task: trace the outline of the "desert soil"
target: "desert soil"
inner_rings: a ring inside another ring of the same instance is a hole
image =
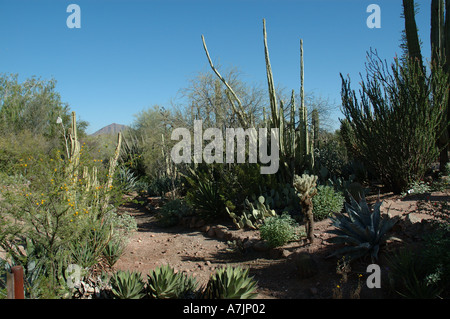
[[[342,281],[343,276],[336,271],[338,257],[326,258],[337,248],[326,241],[331,235],[325,232],[333,227],[329,219],[315,223],[314,234],[315,239],[313,244],[308,244],[302,241],[293,242],[277,249],[262,249],[250,248],[243,251],[232,249],[227,240],[216,237],[207,224],[200,227],[181,225],[168,228],[159,227],[155,215],[158,205],[158,198],[144,198],[145,205],[129,203],[121,207],[121,213],[128,214],[136,218],[138,229],[132,236],[121,259],[115,264],[115,269],[140,271],[144,276],[159,266],[168,264],[176,270],[194,276],[200,285],[204,285],[215,270],[227,265],[249,268],[250,274],[258,283],[258,299],[327,299],[335,297],[338,291],[343,298],[351,298],[360,282],[361,289],[355,296],[362,298],[389,298],[386,279],[388,269],[385,267],[387,254],[400,246],[417,244],[421,239],[421,234],[426,230],[427,220],[437,218],[438,207],[448,201],[450,192],[441,192],[420,196],[410,196],[402,199],[387,193],[383,198],[382,213],[397,217],[399,221],[393,230],[396,238],[389,241],[380,254],[379,263],[382,270],[383,285],[381,289],[369,289],[366,285],[368,259],[353,263],[347,275],[347,281]],[[309,278],[302,278],[298,276],[295,259],[301,251],[311,255],[317,266],[317,274]],[[244,241],[259,239],[257,231],[248,231],[238,230],[231,224],[224,224],[222,228],[227,230],[235,238],[240,238]]]

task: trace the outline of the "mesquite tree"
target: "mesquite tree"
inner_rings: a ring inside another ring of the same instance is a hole
[[[368,54],[367,73],[366,79],[361,78],[360,99],[351,88],[350,79],[345,79],[341,74],[342,82],[342,102],[343,112],[352,130],[357,148],[362,161],[383,181],[386,186],[396,193],[403,192],[410,183],[422,177],[433,161],[437,158],[439,151],[435,142],[442,130],[442,122],[448,101],[448,94],[447,77],[444,71],[436,68],[429,76],[423,73],[420,66],[412,60],[407,59],[402,62],[396,60],[390,67],[378,57],[376,52],[372,51]]]

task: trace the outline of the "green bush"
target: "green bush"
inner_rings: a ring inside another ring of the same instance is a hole
[[[351,89],[350,80],[346,80],[342,77],[342,99],[343,113],[348,121],[349,131],[353,135],[350,153],[356,152],[367,168],[379,177],[386,186],[396,194],[406,191],[409,184],[414,181],[422,178],[433,162],[437,159],[439,152],[436,142],[441,135],[443,121],[447,121],[445,116],[448,98],[448,78],[441,68],[434,68],[430,76],[425,76],[414,61],[401,62],[397,59],[390,67],[372,51],[368,58],[366,79],[361,79],[360,97]]]
[[[165,227],[170,227],[178,224],[181,218],[188,216],[192,214],[192,210],[190,206],[185,203],[185,201],[181,199],[175,199],[169,201],[162,206],[159,210],[157,216],[158,222],[160,226]]]
[[[434,299],[439,297],[444,290],[445,285],[443,285],[442,276],[442,271],[440,267],[436,268],[439,264],[435,264],[431,269],[429,262],[424,254],[404,248],[399,251],[390,255],[388,259],[388,263],[389,271],[388,275],[390,287],[393,293],[409,299]],[[447,285],[448,288],[448,280]]]
[[[278,247],[298,238],[297,231],[297,224],[293,218],[286,213],[281,214],[274,217],[269,217],[264,220],[264,224],[260,226],[259,230],[261,238],[266,241],[270,247]]]
[[[315,220],[322,220],[331,216],[335,213],[339,213],[342,211],[345,199],[341,193],[335,191],[333,187],[324,185],[319,185],[317,188],[317,194],[312,198],[313,208],[313,215]]]
[[[131,225],[118,217],[114,209],[115,196],[120,195],[111,184],[115,162],[111,161],[110,171],[106,169],[101,161],[91,161],[83,144],[73,138],[68,148],[62,151],[56,149],[40,156],[31,155],[25,158],[20,157],[13,162],[14,176],[20,176],[19,179],[9,179],[9,187],[1,187],[0,214],[0,247],[9,254],[12,261],[24,267],[30,296],[39,297],[43,294],[56,296],[67,288],[63,277],[68,264],[76,263],[85,268],[91,268],[100,261],[104,250],[110,240],[115,236],[123,236],[127,233],[126,228]],[[42,284],[36,284],[38,278]]]

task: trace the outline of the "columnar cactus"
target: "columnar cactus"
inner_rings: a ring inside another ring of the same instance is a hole
[[[118,140],[114,155],[109,162],[108,178],[105,184],[101,188],[97,176],[97,167],[92,167],[92,173],[90,174],[87,167],[83,167],[83,171],[81,177],[84,181],[82,191],[85,192],[93,191],[97,192],[95,198],[96,203],[90,203],[95,206],[99,205],[100,213],[104,212],[109,202],[110,196],[108,191],[111,189],[113,181],[114,174],[121,148],[122,136],[120,132],[118,135]],[[81,148],[78,139],[76,121],[76,116],[75,112],[72,112],[71,126],[69,130],[69,137],[70,145],[68,148],[68,165],[66,166],[65,173],[67,177],[70,191],[67,193],[66,197],[71,201],[76,203],[77,197],[77,191],[79,191],[79,187],[77,183],[79,180],[78,171],[80,163],[80,154]],[[98,192],[102,191],[105,192],[104,196],[99,196]],[[98,202],[100,198],[102,198],[102,203]]]
[[[279,129],[279,148],[280,170],[278,174],[280,182],[285,182],[292,183],[296,170],[302,170],[306,169],[312,171],[314,167],[314,159],[313,144],[310,137],[314,134],[308,126],[307,109],[304,102],[304,95],[303,42],[301,39],[300,51],[301,59],[301,86],[300,90],[301,102],[299,110],[299,124],[295,128],[295,114],[296,110],[294,92],[292,94],[290,116],[289,120],[285,120],[284,115],[284,105],[282,100],[278,104],[270,60],[267,39],[265,19],[263,19],[263,32],[265,57],[268,86],[270,106],[270,112],[264,111],[264,123],[270,128],[274,128]],[[211,68],[228,89],[230,103],[242,126],[247,127],[252,123],[249,120],[249,115],[245,113],[244,109],[240,100],[231,87],[215,68],[212,62],[203,36],[202,35],[203,46]],[[318,122],[316,122],[316,132],[318,129]],[[236,101],[238,106],[234,105]]]

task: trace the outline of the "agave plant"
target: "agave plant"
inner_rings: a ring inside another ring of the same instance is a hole
[[[345,202],[345,209],[347,214],[342,213],[338,213],[331,217],[332,223],[336,228],[327,232],[336,235],[327,241],[334,243],[343,243],[347,245],[334,252],[331,256],[343,254],[353,259],[357,259],[366,255],[370,255],[373,261],[377,259],[380,247],[387,239],[387,232],[395,225],[396,220],[388,217],[382,218],[381,216],[380,209],[382,202],[377,201],[371,209],[368,205],[363,195],[359,205],[350,195],[351,205]]]
[[[175,299],[186,298],[194,296],[197,286],[197,282],[193,277],[189,277],[181,273],[175,273],[174,269],[167,265],[162,266],[157,268],[150,272],[147,277],[148,292],[151,298],[160,299]]]
[[[111,289],[113,294],[115,298],[120,299],[141,299],[145,297],[145,284],[142,278],[140,273],[135,271],[132,272],[119,270],[113,274],[110,281],[111,285]]]
[[[256,282],[253,278],[248,276],[248,269],[243,269],[239,267],[234,268],[230,266],[217,270],[210,278],[203,293],[203,298],[208,299],[252,299],[257,297],[257,293],[255,292],[256,286]]]

